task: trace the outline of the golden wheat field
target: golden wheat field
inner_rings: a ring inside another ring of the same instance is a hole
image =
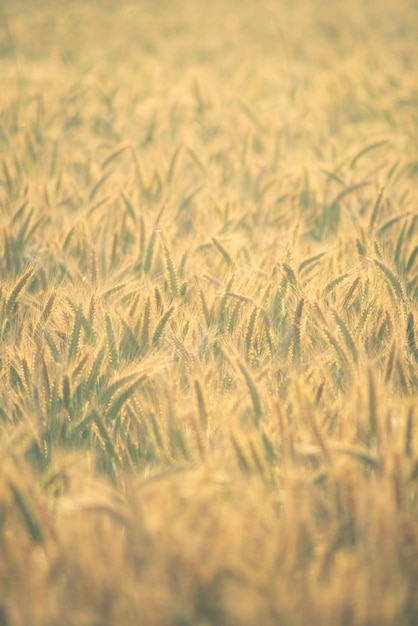
[[[418,622],[418,5],[415,0],[258,0],[89,1],[3,0],[0,4],[0,626],[416,626]]]

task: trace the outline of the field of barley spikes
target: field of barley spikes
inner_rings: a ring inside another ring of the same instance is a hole
[[[95,1],[2,0],[0,4],[0,626],[416,626],[418,622],[418,5],[415,0],[258,0],[179,0]]]

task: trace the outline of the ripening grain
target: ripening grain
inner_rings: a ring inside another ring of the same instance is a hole
[[[418,622],[418,148],[418,11],[413,0],[343,0],[339,3],[298,0],[150,2],[2,0],[0,20],[0,623],[8,626],[179,625],[246,626],[415,626]]]

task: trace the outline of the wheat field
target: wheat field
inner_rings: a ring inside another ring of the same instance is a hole
[[[413,0],[323,0],[259,0],[93,1],[1,0],[0,10],[0,626],[417,626],[418,613],[418,4]]]

